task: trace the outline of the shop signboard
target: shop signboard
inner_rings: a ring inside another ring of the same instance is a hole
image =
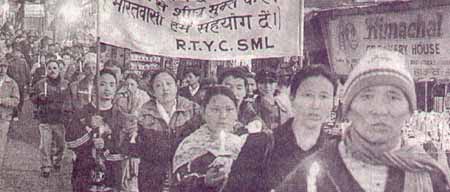
[[[354,15],[340,16],[328,21],[327,29],[328,39],[327,43],[330,62],[334,67],[337,74],[344,75],[348,74],[368,49],[380,47],[401,52],[407,56],[407,66],[415,79],[426,79],[430,78],[445,79],[450,77],[450,6],[443,6],[441,7],[430,8],[424,9],[362,15]]]
[[[102,42],[148,54],[187,58],[225,60],[251,56],[255,58],[267,57],[294,56],[299,55],[299,20],[300,2],[296,0],[229,0],[207,1],[160,1],[138,0],[100,0],[99,35]]]
[[[25,18],[30,17],[45,17],[45,13],[44,4],[38,4],[30,3],[26,3],[24,6],[24,16]]]

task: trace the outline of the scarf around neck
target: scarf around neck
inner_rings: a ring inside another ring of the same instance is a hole
[[[449,184],[449,176],[448,169],[444,166],[440,164],[429,155],[421,146],[413,145],[407,145],[403,142],[400,148],[389,151],[380,151],[362,137],[354,127],[350,126],[347,129],[344,135],[344,144],[348,150],[347,152],[354,158],[363,162],[375,165],[381,165],[398,168],[405,172],[405,177],[404,192],[433,192],[433,187],[430,173],[435,172],[440,173],[445,176],[446,183]]]
[[[180,144],[175,153],[173,161],[173,168],[174,172],[179,168],[186,164],[188,164],[197,158],[208,153],[208,152],[212,154],[217,157],[221,153],[220,149],[221,141],[215,138],[212,131],[210,131],[206,124],[197,130],[183,140]],[[245,142],[246,138],[245,136],[240,136],[230,133],[225,133],[225,153],[230,154],[232,159],[235,160],[238,156],[242,147]]]

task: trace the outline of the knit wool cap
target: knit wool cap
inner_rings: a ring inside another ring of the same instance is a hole
[[[377,48],[368,50],[366,54],[360,60],[358,65],[351,71],[347,80],[344,86],[343,113],[346,115],[355,96],[364,89],[370,87],[384,85],[390,85],[398,88],[403,92],[409,103],[410,112],[416,111],[416,97],[414,80],[406,67],[406,59],[401,53]]]

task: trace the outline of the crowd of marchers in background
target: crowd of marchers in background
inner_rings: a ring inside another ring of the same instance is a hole
[[[204,81],[196,70],[185,70],[180,80],[168,70],[148,72],[138,75],[120,67],[113,59],[97,65],[97,54],[91,49],[76,45],[62,48],[56,43],[45,43],[45,39],[40,39],[39,60],[27,60],[26,44],[12,43],[12,52],[0,56],[0,134],[1,145],[0,156],[2,160],[10,121],[16,119],[25,98],[29,98],[34,106],[33,116],[39,123],[41,176],[47,178],[61,169],[61,161],[66,147],[73,152],[72,188],[74,192],[101,191],[181,192],[212,191],[229,192],[244,191],[448,191],[450,174],[445,153],[432,153],[421,146],[412,146],[402,140],[401,129],[416,109],[416,96],[414,82],[405,66],[404,56],[392,51],[377,49],[369,51],[346,79],[340,114],[350,124],[340,136],[329,135],[322,129],[334,108],[334,100],[337,90],[336,76],[325,65],[309,65],[298,71],[290,78],[280,78],[274,71],[262,70],[254,74],[242,67],[230,68],[219,74],[216,81]]]

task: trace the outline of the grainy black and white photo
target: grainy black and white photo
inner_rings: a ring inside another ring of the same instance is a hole
[[[450,192],[450,0],[0,0],[0,192]]]

